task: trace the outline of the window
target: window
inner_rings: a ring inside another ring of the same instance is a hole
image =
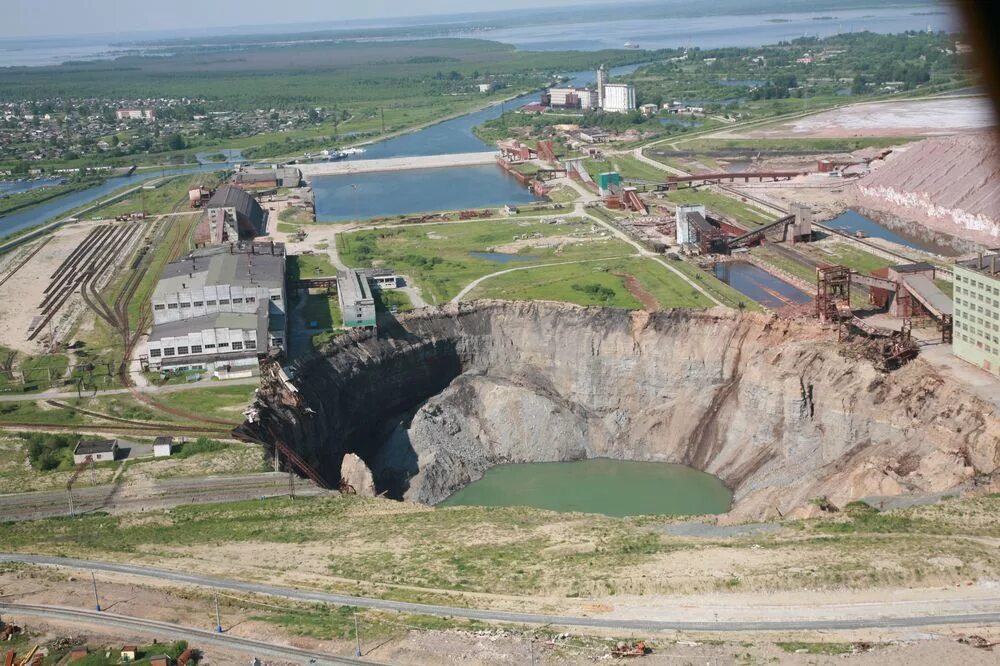
[[[232,342],[232,349],[235,351],[239,351],[243,349],[243,343],[239,341],[236,341]]]
[[[220,306],[224,305],[228,305],[230,301],[228,300],[230,299],[219,299],[219,304]]]
[[[159,311],[161,311],[166,309],[165,304],[155,304],[154,306],[154,310]]]
[[[178,304],[176,303],[170,303],[167,305],[168,309],[178,309]]]
[[[175,354],[175,349],[173,348],[164,348],[163,351],[164,356],[174,356]]]
[[[208,344],[207,342],[204,346],[204,347],[206,350],[211,349],[215,349],[217,345],[213,344]]]
[[[256,302],[256,298],[252,296],[248,296],[245,300],[247,304],[252,304]]]
[[[233,298],[232,301],[233,304],[241,304],[243,303],[243,299],[241,298]]]
[[[191,353],[194,354],[199,354],[203,353],[203,350],[201,345],[192,345],[191,348]]]
[[[195,301],[193,304],[194,307],[203,307],[204,305],[204,301]]]
[[[178,346],[177,349],[177,354],[180,355],[187,355],[189,352],[189,347],[187,346]]]
[[[191,303],[188,302],[188,303],[183,302],[179,304],[181,308],[189,308],[191,307]]]
[[[279,346],[283,344],[283,339],[276,336],[273,340],[273,344]]]
[[[256,349],[256,341],[252,340],[247,340],[243,342],[246,349],[251,350]]]
[[[229,348],[229,343],[224,343],[220,342],[219,344],[218,342],[218,348],[221,349],[225,349]]]
[[[206,302],[207,306],[214,306],[218,303],[214,300],[209,300]]]
[[[271,295],[270,300],[273,302],[280,302],[281,300],[281,295],[279,294],[274,294],[276,295]]]
[[[161,351],[158,349],[150,349],[150,357],[153,358],[159,358],[161,355]]]

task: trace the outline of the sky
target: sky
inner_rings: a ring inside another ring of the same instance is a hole
[[[604,0],[506,0],[501,3],[491,0],[368,0],[361,2],[342,0],[295,0],[289,3],[268,0],[0,0],[0,38],[94,34],[126,34],[141,31],[161,31],[181,29],[192,22],[200,28],[297,23],[318,23],[352,19],[366,19],[463,12],[490,11],[547,6],[562,6],[608,2]]]

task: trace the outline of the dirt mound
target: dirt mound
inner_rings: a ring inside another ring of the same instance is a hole
[[[898,149],[887,158],[886,162],[857,184],[857,194],[861,204],[904,218],[912,218],[935,230],[980,243],[995,244],[1000,236],[1000,149],[994,133],[980,133],[975,135],[932,138]]]

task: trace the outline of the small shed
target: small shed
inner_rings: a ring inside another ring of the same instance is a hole
[[[137,645],[126,645],[121,649],[120,656],[123,662],[129,661],[127,662],[135,661],[137,657],[138,649]]]
[[[150,666],[172,666],[172,660],[170,656],[164,655],[154,655],[149,658]]]
[[[170,457],[172,454],[173,438],[168,436],[160,436],[155,439],[153,445],[153,452],[154,458],[165,457]]]
[[[79,464],[87,462],[88,457],[95,462],[112,461],[117,458],[119,447],[118,440],[80,440],[74,449],[74,463]]]
[[[80,646],[72,649],[69,654],[69,661],[74,661],[82,659],[88,657],[88,650],[86,646]]]

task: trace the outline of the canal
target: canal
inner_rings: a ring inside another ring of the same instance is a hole
[[[461,489],[437,506],[526,506],[557,511],[595,513],[618,517],[637,515],[698,515],[723,513],[729,510],[733,495],[718,478],[685,466],[665,463],[620,461],[605,459],[593,459],[581,461],[498,465],[488,470],[483,478]]]
[[[961,252],[946,242],[939,242],[934,232],[929,230],[910,232],[902,230],[893,230],[852,210],[848,210],[835,218],[822,222],[825,226],[851,234],[861,233],[867,237],[880,238],[910,248],[944,256],[958,256]]]
[[[726,262],[714,264],[713,274],[719,279],[754,301],[774,311],[787,305],[808,303],[814,298],[796,287],[752,264],[743,262]]]

